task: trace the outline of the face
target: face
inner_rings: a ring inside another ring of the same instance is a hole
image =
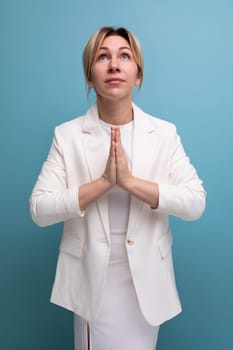
[[[97,53],[96,59],[92,67],[91,74],[91,81],[88,82],[90,88],[94,88],[98,98],[113,100],[125,98],[131,98],[134,86],[136,85],[140,85],[140,80],[136,63],[133,57],[132,51],[127,41],[122,36],[109,36],[104,40]]]

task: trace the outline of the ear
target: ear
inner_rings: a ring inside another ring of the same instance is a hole
[[[92,81],[90,80],[88,80],[87,83],[90,89],[95,87],[94,86],[94,85]]]
[[[140,86],[142,80],[142,76],[140,72],[138,71],[135,83],[135,86]]]
[[[135,86],[140,86],[141,82],[141,77],[137,77],[135,84]]]

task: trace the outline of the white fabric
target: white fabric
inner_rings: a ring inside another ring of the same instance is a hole
[[[91,350],[127,350],[131,349],[136,350],[155,350],[159,327],[155,327],[149,324],[144,318],[141,312],[138,302],[129,268],[127,255],[125,245],[125,235],[111,235],[111,253],[101,306],[97,314],[97,318],[89,323],[90,327],[90,332]]]
[[[89,109],[85,115],[63,124],[56,128],[52,145],[33,190],[30,200],[31,216],[38,225],[45,226],[65,221],[51,298],[52,302],[76,313],[88,321],[95,319],[103,294],[110,253],[110,237],[107,194],[103,195],[97,202],[90,205],[84,213],[80,212],[77,199],[79,186],[102,176],[106,165],[105,150],[96,104]],[[126,240],[126,246],[130,269],[139,303],[145,319],[152,325],[157,326],[181,312],[181,307],[175,284],[171,247],[172,243],[172,235],[169,229],[168,215],[174,215],[186,220],[197,220],[205,209],[205,192],[200,179],[185,153],[174,125],[149,115],[133,104],[134,116],[132,172],[134,176],[158,183],[160,192],[158,209],[153,210],[145,203],[132,196],[130,202],[130,209]]]
[[[138,350],[154,350],[158,333],[158,328],[151,325],[146,321],[141,312],[129,268],[127,253],[125,243],[126,234],[128,222],[130,198],[129,194],[117,186],[114,186],[108,194],[109,219],[111,243],[111,252],[101,305],[97,314],[97,318],[89,323],[90,331],[91,350],[127,350],[131,349]],[[122,145],[127,156],[129,167],[131,167],[132,149],[132,135],[133,125],[132,122],[120,127]],[[105,123],[101,122],[104,132],[106,145],[110,145],[111,126]]]
[[[90,350],[155,350],[158,336],[159,328],[150,325],[144,318],[141,312],[138,302],[128,264],[128,260],[125,245],[125,236],[120,234],[111,236],[112,244],[111,256],[106,279],[102,301],[97,317],[94,321],[89,322],[90,330]],[[78,315],[74,314],[74,320],[75,350],[87,350],[87,322]]]
[[[74,344],[75,350],[88,350],[88,345],[87,326],[87,322],[79,316],[76,313],[74,316]]]

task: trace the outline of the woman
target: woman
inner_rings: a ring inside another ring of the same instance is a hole
[[[88,86],[95,90],[97,101],[85,115],[56,127],[53,142],[47,159],[44,164],[31,196],[30,207],[33,220],[41,227],[64,221],[64,227],[51,301],[74,312],[75,316],[75,346],[76,350],[89,348],[93,350],[151,350],[155,348],[160,324],[180,313],[181,307],[175,284],[171,251],[172,237],[169,227],[168,216],[174,215],[185,220],[194,220],[199,218],[205,207],[205,193],[202,183],[184,151],[174,125],[151,116],[145,113],[132,103],[133,87],[142,85],[143,73],[143,60],[140,46],[136,38],[127,29],[103,27],[89,39],[84,50],[83,61],[85,75]]]

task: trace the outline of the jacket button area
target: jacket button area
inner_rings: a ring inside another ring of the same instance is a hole
[[[132,240],[127,240],[127,244],[131,246],[134,245],[135,242]]]

